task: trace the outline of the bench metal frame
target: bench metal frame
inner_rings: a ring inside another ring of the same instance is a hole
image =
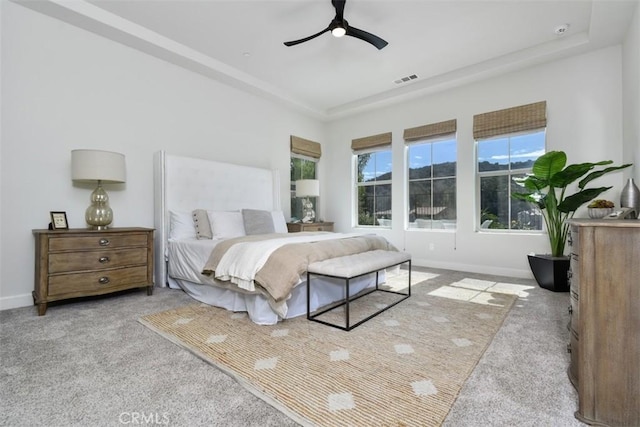
[[[376,316],[405,300],[411,296],[411,259],[400,263],[392,264],[377,270],[367,272],[351,277],[346,277],[328,274],[314,273],[307,272],[307,319],[313,321],[337,328],[345,331],[349,331]],[[310,310],[310,305],[311,275],[320,276],[338,279],[345,280],[346,294],[346,298],[342,301],[336,304],[332,304],[328,307],[312,314]],[[349,303],[377,291],[391,293],[404,296],[402,298],[359,321],[352,325],[350,323],[350,314]],[[408,262],[408,287],[406,293],[379,288],[379,273],[381,270],[399,266]],[[375,289],[372,289],[368,292],[358,295],[350,296],[350,280],[370,274],[375,272],[376,276]],[[345,307],[345,326],[338,325],[316,318],[325,313],[333,310],[344,305]]]

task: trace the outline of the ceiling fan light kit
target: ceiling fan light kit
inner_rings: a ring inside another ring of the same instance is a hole
[[[341,37],[345,35],[357,38],[367,42],[373,45],[379,50],[385,47],[388,43],[380,37],[354,27],[349,26],[343,15],[346,0],[332,0],[332,3],[336,11],[336,15],[327,28],[317,33],[302,39],[286,42],[284,42],[285,45],[290,47],[313,39],[327,32],[331,32],[334,37]]]

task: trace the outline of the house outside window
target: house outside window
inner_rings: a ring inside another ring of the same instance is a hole
[[[421,140],[409,144],[407,148],[408,154],[408,227],[426,229],[456,229],[456,205],[457,145],[455,137],[446,137]]]
[[[303,218],[303,207],[302,205],[303,199],[296,197],[295,181],[303,179],[317,179],[317,164],[318,160],[313,158],[306,158],[292,153],[290,164],[290,181],[291,203],[291,214],[292,220],[301,219]],[[317,207],[318,199],[317,197],[310,197],[309,199],[313,205],[313,209],[316,213],[319,212]]]
[[[359,153],[355,155],[356,166],[357,222],[357,226],[375,226],[390,227],[392,216],[392,196],[391,192],[392,170],[392,160],[391,149]]]

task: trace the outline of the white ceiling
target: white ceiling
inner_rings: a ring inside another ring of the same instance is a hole
[[[483,0],[462,1],[454,0],[347,0],[344,14],[350,25],[375,34],[390,43],[382,50],[353,37],[336,38],[327,33],[308,42],[291,47],[284,46],[283,42],[303,38],[326,28],[336,13],[330,0],[232,0],[15,0],[24,5],[242,89],[282,102],[327,121],[371,108],[495,75],[561,57],[621,43],[640,0],[571,0],[567,1]],[[569,29],[560,37],[553,30],[561,24],[570,24]],[[393,82],[414,73],[418,78],[399,85]]]

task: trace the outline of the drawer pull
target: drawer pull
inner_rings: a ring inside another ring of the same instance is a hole
[[[569,314],[573,314],[573,308],[570,304],[568,307],[568,312]]]
[[[103,264],[110,262],[110,258],[106,256],[99,258],[99,262]]]
[[[99,240],[99,245],[102,246],[108,246],[110,243],[109,239],[103,238]]]
[[[108,284],[110,281],[109,277],[105,276],[103,276],[97,281],[101,284]]]

